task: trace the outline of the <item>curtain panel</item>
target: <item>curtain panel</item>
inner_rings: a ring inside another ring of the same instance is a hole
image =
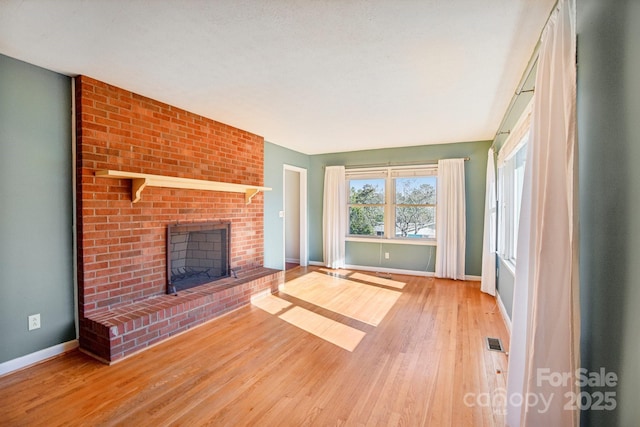
[[[347,232],[346,217],[347,200],[346,195],[345,166],[327,166],[325,170],[323,206],[323,257],[325,266],[329,268],[343,268],[345,265],[345,237]]]
[[[497,220],[496,209],[497,209],[495,168],[494,155],[494,151],[491,147],[488,152],[488,156],[486,178],[484,226],[482,262],[481,291],[489,294],[495,297],[496,291],[496,256]]]
[[[518,240],[518,260],[516,266],[511,343],[508,372],[506,424],[512,426],[579,426],[580,410],[566,408],[571,395],[579,395],[576,374],[579,367],[579,329],[578,271],[577,196],[576,85],[576,45],[575,0],[560,0],[542,34],[535,88],[536,88],[524,180]],[[525,397],[534,395],[547,402],[544,407],[537,406]],[[569,380],[558,383],[548,382],[548,375],[561,375]]]
[[[435,276],[438,277],[465,280],[466,225],[465,186],[464,159],[443,159],[438,162],[437,202],[436,209],[436,238],[437,242]]]

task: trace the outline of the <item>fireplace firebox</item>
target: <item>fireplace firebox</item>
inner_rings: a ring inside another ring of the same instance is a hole
[[[210,283],[219,279],[230,276],[231,271],[229,263],[230,259],[230,222],[209,222],[205,223],[184,223],[170,224],[167,229],[167,293],[174,294],[179,291]]]

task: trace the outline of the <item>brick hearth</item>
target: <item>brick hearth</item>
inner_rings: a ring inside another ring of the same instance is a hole
[[[84,334],[91,347],[84,349],[101,358],[108,354],[109,358],[104,361],[114,361],[124,356],[180,333],[194,326],[220,316],[234,309],[249,303],[252,296],[266,291],[273,293],[283,281],[284,272],[265,268],[257,268],[244,272],[239,272],[237,278],[230,277],[179,292],[177,296],[165,294],[151,297],[112,309],[97,310],[87,315],[85,322]]]
[[[261,186],[263,182],[264,141],[261,137],[101,82],[85,76],[76,79],[78,264],[80,335],[80,347],[107,361],[113,361],[142,349],[164,338],[205,321],[248,301],[247,294],[274,288],[282,278],[281,273],[263,271],[263,195],[258,193],[247,206],[244,194],[196,190],[153,188],[146,189],[140,202],[131,203],[131,181],[96,177],[95,171],[105,169]],[[236,290],[209,291],[203,296],[199,287],[177,297],[166,295],[166,228],[169,223],[231,221],[231,267],[246,273],[262,271],[265,277]]]

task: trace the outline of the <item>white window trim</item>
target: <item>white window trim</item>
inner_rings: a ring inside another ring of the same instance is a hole
[[[502,167],[507,160],[517,152],[522,145],[522,140],[524,136],[530,129],[532,109],[533,109],[533,97],[520,117],[509,134],[505,142],[498,153],[496,166],[498,168]]]
[[[515,271],[516,260],[513,256],[516,248],[513,247],[513,233],[519,232],[514,229],[514,216],[504,214],[506,207],[504,198],[506,193],[513,194],[515,182],[509,181],[505,181],[503,177],[505,172],[505,168],[511,167],[511,161],[518,152],[529,139],[525,137],[530,131],[532,108],[533,110],[533,97],[510,132],[509,136],[500,150],[497,157],[498,184],[498,193],[497,193],[499,205],[498,218],[498,254],[506,265],[508,265],[512,271]],[[507,174],[514,175],[513,171],[506,170]]]
[[[385,220],[385,236],[356,236],[347,234],[345,240],[349,242],[358,242],[396,244],[427,246],[436,246],[436,239],[417,238],[409,238],[387,237],[395,235],[395,221],[391,221],[390,219],[395,217],[393,210],[395,206],[393,199],[394,191],[392,178],[398,178],[416,176],[438,176],[438,168],[437,164],[424,164],[422,165],[396,166],[346,169],[346,182],[348,183],[350,179],[364,179],[381,178],[385,179],[385,218],[389,220]],[[348,208],[343,214],[348,216]]]
[[[374,236],[369,237],[363,236],[348,236],[344,239],[350,242],[373,243],[396,244],[410,245],[425,246],[436,246],[436,239],[427,239],[399,238],[376,237]]]

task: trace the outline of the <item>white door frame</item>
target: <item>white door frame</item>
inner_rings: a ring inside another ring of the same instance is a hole
[[[302,168],[286,164],[283,164],[283,203],[282,210],[284,211],[286,207],[286,172],[289,171],[298,172],[300,179],[299,185],[300,189],[299,199],[300,203],[299,209],[300,215],[300,228],[299,232],[300,240],[299,244],[300,254],[300,266],[308,266],[308,244],[307,205],[307,169]],[[283,259],[286,265],[286,211],[285,214],[283,224]]]

